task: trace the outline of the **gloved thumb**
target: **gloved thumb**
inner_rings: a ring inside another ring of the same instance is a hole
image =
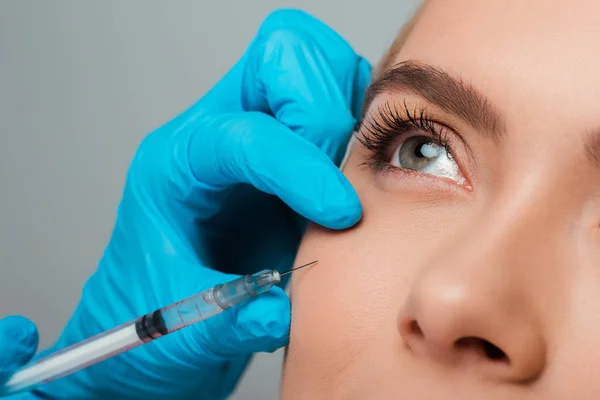
[[[280,287],[273,287],[267,292],[222,313],[210,319],[202,328],[203,333],[195,332],[196,340],[203,355],[215,360],[224,360],[233,359],[256,352],[272,352],[287,344],[289,333],[291,313],[290,301],[286,293]]]
[[[33,357],[36,352],[39,338],[36,326],[29,320],[20,316],[10,316],[0,320],[0,385],[9,379],[12,374],[16,369],[25,364]]]

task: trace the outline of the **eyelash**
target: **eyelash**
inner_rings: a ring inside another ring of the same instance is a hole
[[[454,158],[450,142],[443,126],[439,126],[427,113],[425,108],[415,108],[411,111],[405,101],[402,108],[394,107],[388,103],[381,104],[376,111],[377,118],[370,113],[362,123],[362,128],[369,134],[362,133],[356,136],[357,140],[367,149],[371,152],[369,160],[362,164],[373,168],[379,172],[390,170],[421,174],[419,171],[390,165],[388,157],[391,146],[397,143],[407,133],[415,130],[425,132],[437,143],[442,146],[450,157]]]

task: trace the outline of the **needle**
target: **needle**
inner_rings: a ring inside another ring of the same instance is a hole
[[[297,270],[314,264],[318,262],[318,260],[316,260],[311,262],[300,266],[292,269],[286,272],[280,274],[280,276],[284,276],[293,272]]]

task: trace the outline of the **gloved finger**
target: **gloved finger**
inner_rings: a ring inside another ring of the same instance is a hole
[[[201,129],[195,132],[189,142],[189,161],[192,172],[201,183],[216,186],[224,186],[240,183],[251,184],[263,192],[276,195],[296,212],[308,219],[326,227],[334,229],[342,229],[353,225],[359,220],[362,210],[358,196],[350,183],[329,158],[317,146],[298,135],[268,115],[256,112],[215,115],[204,119]]]
[[[274,286],[271,290],[245,303],[224,312],[207,320],[207,324],[198,327],[203,331],[195,337],[197,348],[203,357],[209,357],[214,360],[233,359],[243,354],[249,354],[257,352],[272,352],[286,345],[289,334],[291,311],[289,298],[281,288]]]
[[[31,359],[37,350],[38,342],[38,334],[37,329],[33,323],[24,317],[18,316],[10,316],[0,320],[0,384],[4,383],[12,374],[16,369],[25,364]]]
[[[367,89],[371,82],[372,67],[368,61],[360,56],[358,63],[356,81],[354,88],[355,91],[353,97],[354,101],[353,106],[353,113],[355,117],[359,122],[362,117],[362,106],[364,101],[364,97]]]
[[[255,40],[248,50],[244,75],[243,98],[246,110],[266,112],[325,151],[339,165],[349,137],[360,116],[360,106],[370,78],[370,66],[363,58],[359,57],[345,40],[330,28],[315,18],[301,11],[293,10],[281,10],[273,13],[264,21]]]

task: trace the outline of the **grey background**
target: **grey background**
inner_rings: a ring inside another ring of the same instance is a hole
[[[301,8],[317,16],[343,35],[359,52],[373,62],[378,60],[417,4],[417,0],[328,1],[320,0],[292,1],[259,0],[249,1],[173,1],[113,0],[91,1],[0,0],[0,317],[21,313],[36,322],[41,333],[41,346],[48,346],[55,340],[78,300],[83,283],[94,269],[109,237],[128,165],[142,137],[186,108],[204,94],[242,54],[262,20],[271,10],[282,7]],[[242,382],[235,399],[277,399],[282,352],[257,357]]]

